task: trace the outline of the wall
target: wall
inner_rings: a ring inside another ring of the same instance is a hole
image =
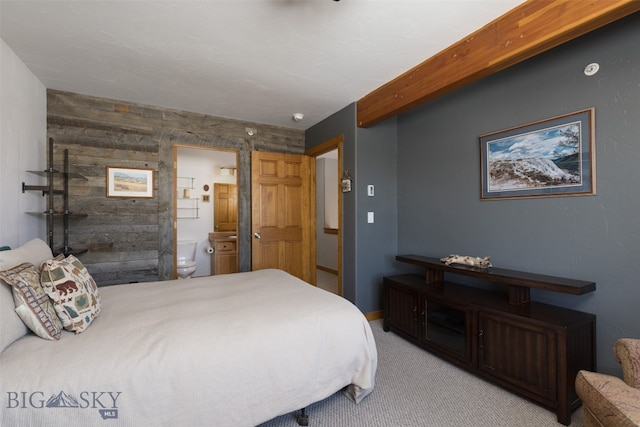
[[[438,257],[454,253],[483,256],[491,255],[494,266],[593,281],[597,283],[597,292],[581,296],[570,296],[541,291],[531,294],[534,299],[597,314],[598,369],[604,372],[619,370],[612,353],[613,342],[619,337],[640,337],[638,306],[640,298],[640,92],[640,13],[625,19],[398,117],[398,247],[400,253],[414,253]],[[597,167],[597,196],[480,201],[480,166],[478,137],[483,134],[595,106]],[[591,78],[583,74],[584,67],[592,62],[600,63],[600,72]]]
[[[47,119],[49,136],[54,137],[57,156],[61,148],[69,148],[71,172],[78,172],[88,177],[87,181],[75,181],[70,191],[73,197],[71,209],[90,214],[87,218],[70,225],[72,245],[89,247],[89,251],[80,257],[99,285],[138,281],[162,280],[173,278],[174,250],[173,216],[174,212],[174,145],[237,150],[239,154],[238,196],[240,271],[250,271],[251,240],[250,231],[250,154],[252,150],[292,153],[302,153],[304,149],[304,132],[297,130],[228,119],[157,107],[49,90],[47,94]],[[105,165],[137,167],[148,167],[155,170],[155,197],[151,199],[106,199],[105,194]],[[247,135],[246,126],[257,130],[253,136]]]
[[[12,247],[16,247],[36,237],[46,240],[45,216],[29,214],[25,212],[44,212],[46,204],[42,193],[34,192],[21,193],[22,182],[32,185],[45,185],[45,179],[26,171],[43,171],[46,167],[46,91],[43,85],[9,47],[4,41],[0,40],[0,145],[0,198],[2,205],[0,212],[0,246],[8,245]]]
[[[394,270],[393,259],[397,253],[396,162],[396,120],[392,119],[370,129],[356,129],[355,120],[356,115],[355,103],[346,107],[309,129],[305,133],[305,143],[307,150],[339,135],[344,134],[343,151],[343,167],[353,179],[352,192],[342,193],[343,201],[343,296],[352,302],[364,313],[380,310],[382,306],[381,293],[382,277]],[[373,184],[377,190],[374,197],[367,197],[367,184]],[[369,211],[374,212],[375,223],[371,224],[367,223],[367,215]]]

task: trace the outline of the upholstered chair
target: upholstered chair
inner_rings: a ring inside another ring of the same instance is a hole
[[[618,362],[622,365],[623,380],[617,377],[583,370],[579,372],[576,378],[576,390],[583,403],[584,419],[584,427],[601,426],[605,427],[612,426],[640,426],[640,339],[619,339],[614,346],[614,353]]]

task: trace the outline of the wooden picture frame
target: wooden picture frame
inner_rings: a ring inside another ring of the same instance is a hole
[[[479,137],[481,156],[481,199],[500,199],[565,196],[595,195],[595,145],[594,108],[571,113],[485,135]]]
[[[154,198],[153,187],[154,189],[153,169],[139,168],[126,168],[106,166],[106,197],[134,198]]]

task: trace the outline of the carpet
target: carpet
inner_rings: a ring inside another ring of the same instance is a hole
[[[554,413],[454,366],[410,343],[391,332],[385,333],[382,328],[382,320],[371,321],[371,327],[376,340],[379,360],[375,387],[372,393],[360,403],[356,405],[340,392],[336,393],[321,401],[307,407],[310,427],[349,427],[353,426],[380,427],[420,426],[431,427],[482,427],[561,427]],[[280,416],[260,425],[260,427],[297,427],[294,413]],[[572,427],[583,426],[581,407],[572,414]]]

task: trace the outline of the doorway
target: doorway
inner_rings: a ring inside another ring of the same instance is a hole
[[[211,250],[212,246],[209,240],[209,233],[213,232],[215,216],[214,211],[214,184],[219,183],[233,185],[237,184],[238,155],[237,151],[216,149],[198,146],[175,145],[173,154],[174,162],[174,252],[174,278],[176,277],[177,253],[177,241],[193,240],[197,242],[195,261],[197,268],[191,277],[207,276],[212,274],[211,263]],[[236,216],[236,231],[237,229],[237,214]],[[230,224],[227,228],[233,228]]]
[[[315,268],[316,286],[342,296],[342,194],[340,188],[342,166],[343,162],[342,153],[343,135],[340,135],[306,151],[305,154],[314,157],[316,161],[316,183],[315,188],[316,198],[315,202],[316,206],[316,253]]]

